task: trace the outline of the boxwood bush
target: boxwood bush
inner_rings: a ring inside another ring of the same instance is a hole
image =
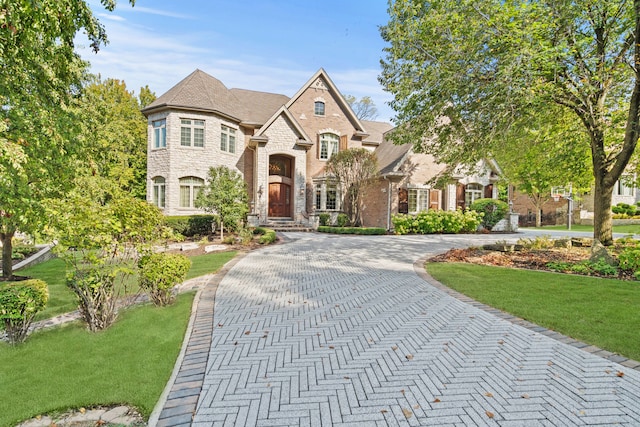
[[[450,234],[475,232],[481,221],[483,214],[478,212],[469,210],[465,211],[459,210],[453,211],[429,210],[420,212],[416,215],[396,214],[392,216],[392,221],[396,234],[430,234],[443,233]]]
[[[219,225],[219,218],[215,215],[192,215],[190,216],[169,216],[165,217],[166,225],[171,228],[175,232],[185,237],[202,236],[206,236],[212,234],[212,224],[215,224],[215,229],[217,229]]]
[[[343,227],[323,226],[319,226],[317,231],[321,232],[337,234],[343,234],[366,235],[382,235],[386,234],[386,229],[377,227]]]
[[[275,242],[277,239],[276,233],[274,230],[262,227],[256,227],[253,232],[256,235],[260,235],[258,242],[261,244],[269,244]]]
[[[0,285],[0,321],[7,334],[10,344],[16,344],[25,341],[30,326],[36,314],[45,307],[49,296],[47,284],[43,281],[38,279],[27,280],[7,283]]]

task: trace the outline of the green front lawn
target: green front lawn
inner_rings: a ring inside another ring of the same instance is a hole
[[[106,330],[98,333],[89,333],[81,322],[74,322],[58,327],[35,332],[25,343],[14,347],[0,341],[0,426],[8,426],[43,413],[62,412],[68,409],[100,405],[127,404],[138,408],[145,417],[149,416],[169,377],[180,349],[190,314],[194,293],[190,292],[179,296],[172,306],[161,308],[148,304],[130,307],[120,313],[115,324]],[[50,299],[46,309],[37,318],[44,319],[76,309],[76,297],[65,285],[65,266],[61,259],[53,259],[44,263],[22,270],[18,274],[42,279],[49,285]],[[229,251],[193,256],[188,278],[216,272],[237,253]]]
[[[65,266],[63,261],[59,259],[53,259],[16,272],[17,275],[23,276],[27,276],[43,280],[48,284],[49,292],[49,300],[46,308],[37,315],[36,320],[41,320],[50,318],[58,315],[76,310],[77,306],[76,298],[72,291],[65,285]],[[225,252],[217,252],[190,257],[192,262],[192,266],[187,275],[187,279],[218,271],[225,263],[235,257],[236,251],[227,251]],[[137,282],[136,278],[130,279],[131,286],[129,290],[133,294],[138,291]]]
[[[114,325],[101,333],[89,333],[79,321],[34,333],[24,344],[15,347],[0,342],[0,426],[9,426],[40,414],[96,405],[128,404],[137,407],[145,417],[149,416],[171,374],[189,320],[194,292],[179,295],[175,304],[167,307],[159,308],[149,304],[133,307],[123,311]]]
[[[434,278],[447,286],[476,300],[552,330],[635,360],[640,360],[640,342],[637,325],[640,325],[640,283],[598,278],[467,264],[463,263],[428,263],[426,269]]]

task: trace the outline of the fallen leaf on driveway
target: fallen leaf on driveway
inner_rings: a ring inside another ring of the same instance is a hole
[[[410,409],[403,408],[402,411],[404,415],[406,418],[410,418],[412,417],[413,413]]]
[[[485,412],[488,417],[490,418],[494,418],[494,414],[492,412],[488,411]]]

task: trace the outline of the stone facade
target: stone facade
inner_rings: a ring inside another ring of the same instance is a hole
[[[202,213],[192,202],[197,192],[195,187],[181,187],[181,178],[183,185],[199,185],[206,182],[209,168],[224,165],[240,173],[246,181],[250,204],[250,219],[252,224],[268,224],[272,221],[285,220],[313,227],[319,214],[325,212],[334,220],[341,211],[341,190],[324,172],[330,153],[321,155],[321,140],[332,139],[330,151],[363,148],[376,152],[380,164],[380,178],[366,192],[363,211],[363,225],[391,228],[391,215],[402,210],[400,195],[411,189],[427,189],[429,196],[429,209],[455,209],[459,204],[456,187],[462,180],[466,183],[476,182],[491,185],[495,177],[488,169],[478,176],[462,176],[457,180],[435,189],[429,182],[445,171],[446,166],[437,164],[430,156],[415,153],[407,146],[395,146],[383,136],[392,126],[386,123],[361,121],[355,115],[325,71],[321,69],[310,78],[293,97],[241,89],[228,89],[216,78],[197,70],[142,110],[148,119],[148,200],[162,207],[166,215],[188,215]],[[182,146],[181,135],[189,132],[183,120],[197,121],[200,127],[204,123],[203,146]],[[154,148],[154,121],[166,120],[166,147]],[[221,149],[223,128],[235,131],[235,152]],[[164,200],[160,202],[157,184],[154,190],[154,180],[164,180]],[[190,206],[180,206],[186,204],[188,196],[192,197]]]

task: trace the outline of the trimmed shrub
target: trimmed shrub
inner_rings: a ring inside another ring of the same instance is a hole
[[[138,263],[139,271],[139,284],[141,288],[147,292],[153,303],[157,306],[164,306],[173,303],[175,296],[173,289],[176,285],[184,281],[187,273],[191,265],[191,261],[183,255],[178,254],[154,253],[154,254],[143,256]]]
[[[484,213],[481,223],[482,226],[488,230],[490,230],[501,220],[505,218],[509,210],[509,207],[507,203],[500,200],[487,198],[483,198],[477,200],[470,205],[470,209],[477,212]]]
[[[382,235],[386,234],[386,229],[377,227],[342,227],[320,226],[317,231],[321,232],[337,234],[369,235]]]
[[[196,235],[201,236],[209,236],[218,227],[219,221],[216,215],[192,215],[190,216],[171,216],[165,217],[166,225],[172,229],[176,233],[180,234],[185,237],[192,237]]]
[[[330,218],[330,214],[326,213],[321,213],[318,215],[319,219],[319,225],[322,226],[328,226],[329,224]]]
[[[456,233],[465,233],[474,232],[480,223],[482,217],[482,213],[467,210],[463,212],[462,210],[452,211],[442,211],[431,210],[419,212],[417,215],[397,214],[392,216],[392,221],[396,234],[417,234]]]
[[[22,281],[8,283],[0,286],[0,320],[7,334],[10,343],[15,344],[23,342],[26,338],[30,326],[36,314],[40,311],[45,308],[49,296],[47,284],[43,281],[38,279],[31,279]]]
[[[344,213],[340,213],[337,217],[336,223],[338,227],[344,227],[348,225],[349,221],[349,216]]]
[[[270,229],[262,228],[264,231],[258,242],[261,244],[270,244],[276,241],[277,239],[276,233],[275,231]]]

